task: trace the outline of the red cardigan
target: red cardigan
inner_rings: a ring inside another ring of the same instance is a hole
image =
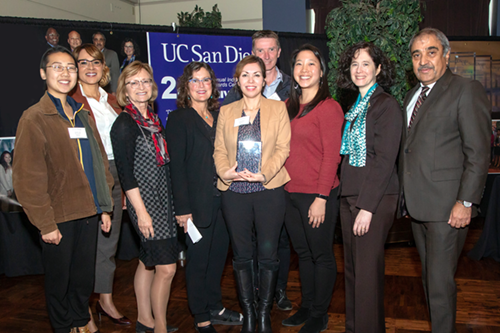
[[[285,166],[292,180],[286,184],[285,190],[289,192],[329,195],[331,190],[339,185],[337,170],[341,160],[340,151],[344,114],[339,104],[331,98],[327,99],[320,103],[304,117],[297,116],[291,123],[291,130],[290,153]],[[300,115],[305,105],[301,105],[298,115]]]

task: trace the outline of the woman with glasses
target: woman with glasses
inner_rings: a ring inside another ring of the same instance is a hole
[[[96,306],[96,311],[100,320],[102,315],[109,317],[117,325],[131,325],[130,320],[119,312],[114,304],[112,296],[114,274],[116,266],[115,261],[115,256],[121,228],[122,214],[121,194],[122,192],[114,159],[110,136],[111,127],[121,110],[114,96],[106,92],[102,87],[106,86],[110,79],[109,69],[105,63],[103,53],[92,44],[84,44],[79,46],[73,51],[78,67],[78,83],[70,95],[79,103],[83,104],[85,109],[90,111],[90,116],[95,120],[102,142],[107,154],[111,173],[115,183],[112,193],[114,204],[111,229],[109,233],[99,232],[96,259],[96,270],[94,292],[100,294]],[[92,333],[98,331],[92,319],[88,326]]]
[[[172,196],[170,183],[169,156],[165,139],[165,131],[158,117],[153,111],[151,106],[158,94],[158,88],[154,81],[151,67],[147,64],[136,61],[125,68],[118,80],[117,100],[125,109],[117,118],[111,129],[111,138],[115,160],[121,185],[127,197],[127,210],[140,238],[139,264],[135,274],[134,285],[138,309],[136,333],[148,332],[167,333],[166,313],[170,292],[171,283],[176,271],[176,263],[178,256],[177,231],[173,221]],[[167,331],[174,331],[173,327]]]
[[[258,322],[258,333],[272,332],[270,316],[276,286],[279,264],[277,249],[285,213],[285,196],[283,186],[290,178],[284,166],[285,161],[288,157],[291,131],[286,107],[283,102],[266,99],[261,95],[265,84],[266,69],[262,59],[252,55],[244,58],[237,64],[234,76],[237,81],[237,86],[243,95],[242,99],[221,108],[217,126],[214,155],[215,164],[219,178],[217,187],[222,193],[222,209],[229,232],[234,256],[233,265],[239,297],[244,316],[242,333],[254,332]],[[258,307],[257,312],[254,305],[253,244],[252,240],[253,230],[257,239],[259,272]]]
[[[120,72],[122,72],[125,67],[131,63],[139,59],[136,58],[140,55],[140,51],[139,47],[135,41],[131,38],[127,38],[123,40],[121,50],[121,54],[124,58],[125,57],[120,68]]]
[[[217,187],[217,177],[213,158],[215,134],[219,107],[219,92],[216,86],[216,76],[208,64],[200,62],[192,62],[185,67],[182,75],[178,80],[177,109],[169,114],[167,124],[167,140],[171,161],[172,185],[177,223],[187,231],[187,224],[190,219],[204,237],[199,242],[193,243],[190,237],[186,237],[187,252],[186,283],[189,307],[194,317],[196,331],[205,333],[216,332],[211,324],[242,325],[241,314],[225,308],[222,303],[221,286],[221,278],[228,251],[229,237],[221,213],[221,195]]]
[[[89,301],[93,288],[99,214],[102,221],[101,230],[109,232],[111,224],[110,216],[113,206],[111,192],[113,185],[113,176],[109,173],[106,152],[101,142],[95,122],[83,105],[68,96],[78,80],[77,67],[73,55],[65,48],[57,46],[46,51],[41,60],[40,75],[46,83],[47,91],[39,102],[24,112],[19,122],[16,136],[13,181],[18,199],[31,222],[40,230],[43,262],[45,275],[45,295],[50,320],[55,333],[66,333],[70,332],[88,333],[89,311]]]

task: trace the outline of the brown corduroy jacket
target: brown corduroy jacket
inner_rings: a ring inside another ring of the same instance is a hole
[[[20,119],[16,135],[15,150],[15,157],[13,165],[13,184],[18,199],[32,223],[45,235],[57,229],[57,223],[66,222],[91,216],[97,213],[91,189],[86,175],[83,169],[78,156],[78,141],[70,138],[68,129],[72,125],[60,115],[51,99],[46,93],[39,102],[25,111]],[[108,160],[94,121],[89,115],[89,110],[82,109],[77,115],[82,121],[86,128],[92,154],[98,201],[103,212],[112,212],[111,190],[114,184],[113,178],[109,171]]]

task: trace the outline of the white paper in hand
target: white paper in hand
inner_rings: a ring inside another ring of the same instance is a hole
[[[189,218],[187,222],[187,232],[191,239],[193,243],[197,243],[202,237],[201,233],[198,230],[191,219]]]

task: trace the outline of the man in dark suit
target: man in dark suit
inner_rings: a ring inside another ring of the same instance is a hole
[[[438,29],[426,28],[415,35],[410,43],[410,47],[414,71],[420,83],[406,95],[403,111],[405,123],[400,154],[399,172],[402,195],[399,215],[409,215],[412,219],[412,229],[422,264],[422,279],[428,305],[433,333],[455,333],[456,303],[456,286],[454,278],[458,260],[464,244],[471,218],[476,214],[473,205],[479,204],[488,171],[490,131],[490,105],[483,87],[479,82],[454,75],[447,67],[450,52],[449,39]]]
[[[120,65],[117,54],[115,51],[105,48],[106,38],[103,33],[97,32],[92,35],[93,44],[104,54],[107,67],[109,67],[111,79],[109,84],[106,88],[107,92],[115,93],[117,89],[117,85],[120,74]]]

